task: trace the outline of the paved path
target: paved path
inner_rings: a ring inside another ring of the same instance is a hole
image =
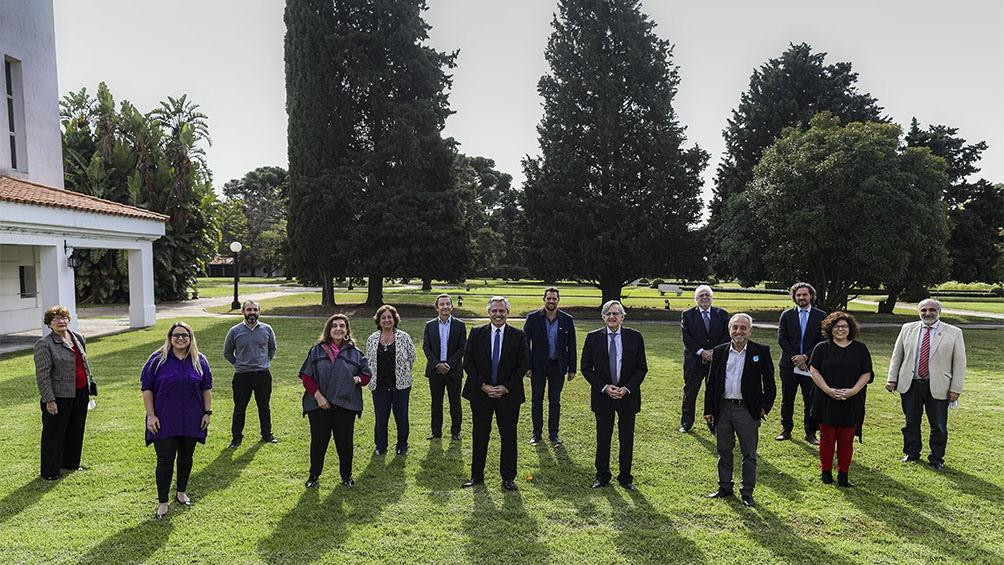
[[[942,313],[949,314],[967,316],[972,316],[1004,320],[1004,313],[997,313],[981,311],[959,309],[943,308]],[[898,302],[896,308],[908,308],[916,312],[918,307],[917,303]],[[851,301],[863,305],[877,306],[880,302],[862,299],[855,299]]]

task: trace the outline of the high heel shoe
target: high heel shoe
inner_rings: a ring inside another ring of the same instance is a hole
[[[192,502],[190,498],[186,496],[186,500],[182,500],[179,496],[176,496],[176,498],[177,502],[187,507],[188,507],[192,506]]]
[[[155,510],[155,519],[158,520],[163,520],[166,515],[168,511],[169,510],[165,508],[164,512],[162,514],[160,511],[160,507],[158,504],[158,506]]]

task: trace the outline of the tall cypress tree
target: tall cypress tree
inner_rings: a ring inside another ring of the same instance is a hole
[[[672,271],[671,263],[685,250],[681,243],[699,214],[700,174],[707,162],[707,153],[696,147],[684,148],[685,137],[672,106],[679,80],[676,67],[671,62],[671,45],[653,32],[655,25],[640,9],[638,0],[560,0],[545,54],[551,70],[538,82],[538,91],[544,100],[544,115],[538,128],[541,157],[524,159],[526,233],[528,260],[529,269],[548,279],[576,278],[590,281],[602,290],[603,300],[618,299],[624,284],[645,274]]]

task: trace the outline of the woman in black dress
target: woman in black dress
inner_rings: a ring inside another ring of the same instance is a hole
[[[854,435],[861,437],[861,427],[864,419],[866,386],[873,378],[871,357],[867,347],[856,339],[859,334],[859,328],[855,318],[846,312],[838,311],[830,314],[822,323],[822,332],[828,339],[816,345],[810,359],[811,376],[819,392],[814,394],[812,404],[812,418],[819,423],[821,435],[819,448],[822,482],[829,484],[833,482],[832,472],[834,450],[836,446],[838,466],[838,487],[853,487],[847,478],[852,456]]]

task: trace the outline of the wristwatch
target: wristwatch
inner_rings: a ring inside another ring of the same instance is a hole
[[[204,410],[204,415],[212,415],[213,413],[213,411],[211,410],[206,410],[205,412]]]

